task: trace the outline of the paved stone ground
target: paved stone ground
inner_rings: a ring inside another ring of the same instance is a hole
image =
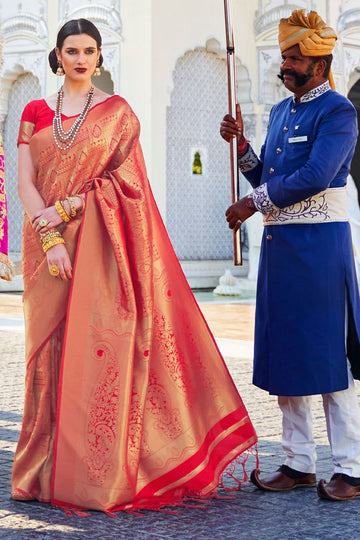
[[[345,503],[333,503],[318,499],[315,489],[296,490],[289,493],[263,493],[247,482],[234,494],[234,499],[214,499],[205,505],[205,509],[179,508],[178,513],[173,515],[155,512],[147,512],[141,517],[120,513],[114,519],[101,513],[92,512],[90,517],[68,516],[60,509],[38,503],[23,503],[11,501],[9,497],[12,461],[21,423],[24,373],[24,339],[20,296],[0,294],[0,538],[21,540],[34,539],[60,539],[71,540],[99,538],[103,540],[131,539],[138,540],[164,539],[195,540],[210,539],[245,540],[330,540],[334,539],[353,540],[360,538],[360,498]],[[281,421],[275,399],[251,385],[251,364],[253,305],[234,304],[233,305],[200,305],[225,357],[226,361],[258,433],[260,464],[263,472],[269,472],[282,463],[280,440]],[[314,428],[318,450],[318,478],[329,478],[332,473],[330,456],[320,401],[317,397],[314,401]],[[254,458],[250,456],[247,466],[248,472],[255,466]],[[236,328],[241,328],[241,333],[236,334]]]

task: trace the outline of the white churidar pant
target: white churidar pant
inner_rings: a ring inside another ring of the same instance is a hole
[[[334,472],[360,478],[360,409],[352,375],[349,368],[349,388],[342,391],[322,395],[327,427],[327,432],[333,458]],[[283,432],[282,445],[286,455],[285,465],[305,473],[314,473],[316,468],[316,448],[312,432],[312,413],[311,408],[312,396],[279,396],[278,400],[283,416]]]
[[[343,473],[353,477],[360,478],[360,408],[350,367],[348,361],[348,373],[349,387],[345,390],[321,395],[326,419],[328,439],[331,448],[335,473]],[[278,402],[283,415],[283,429],[282,446],[286,455],[285,465],[305,473],[315,473],[316,465],[316,446],[313,438],[312,427],[312,413],[311,408],[312,396],[278,396]]]

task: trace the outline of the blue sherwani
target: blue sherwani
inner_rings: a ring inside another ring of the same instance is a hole
[[[358,377],[360,370],[360,301],[355,269],[349,222],[318,223],[270,225],[264,227],[258,277],[255,336],[254,374],[253,381],[255,385],[276,395],[292,396],[329,393],[348,388],[347,357],[352,362],[354,375]],[[271,110],[267,136],[258,159],[250,148],[240,160],[240,168],[252,186],[255,205],[265,214],[274,207],[281,208],[300,202],[330,187],[345,186],[357,138],[357,125],[356,112],[349,100],[328,88],[327,83],[309,93],[308,100],[297,103],[291,97],[282,101]],[[351,341],[346,347],[345,310],[347,300]]]

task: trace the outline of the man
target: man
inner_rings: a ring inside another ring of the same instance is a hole
[[[316,450],[312,434],[311,399],[312,394],[322,394],[328,434],[333,456],[334,474],[328,484],[322,479],[318,484],[318,497],[334,500],[348,500],[360,495],[360,411],[352,377],[360,376],[360,298],[356,279],[351,237],[346,208],[345,186],[357,138],[356,110],[348,100],[331,89],[333,83],[330,68],[336,33],[324,23],[315,11],[305,15],[305,10],[295,10],[289,18],[280,20],[279,40],[282,57],[280,76],[284,84],[294,95],[275,105],[270,114],[268,132],[259,159],[244,137],[240,109],[236,120],[226,114],[219,133],[228,141],[235,136],[238,140],[240,168],[254,189],[251,194],[232,205],[226,212],[229,228],[237,230],[245,220],[258,210],[263,214],[264,228],[258,278],[253,383],[277,396],[283,416],[282,445],[286,455],[285,463],[274,473],[261,478],[259,469],[252,471],[251,480],[260,490],[285,491],[299,487],[315,487]]]

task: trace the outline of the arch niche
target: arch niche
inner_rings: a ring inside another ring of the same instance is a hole
[[[224,214],[231,201],[229,154],[229,147],[219,136],[220,121],[228,109],[226,62],[226,52],[220,50],[219,44],[214,38],[207,42],[206,47],[200,47],[188,51],[177,60],[173,75],[173,90],[171,96],[171,103],[167,111],[167,179],[166,222],[168,231],[177,255],[181,261],[208,261],[232,259],[233,241],[232,235],[227,226]],[[250,108],[250,82],[247,70],[242,64],[237,71],[237,80],[238,94],[243,104],[245,99]]]

